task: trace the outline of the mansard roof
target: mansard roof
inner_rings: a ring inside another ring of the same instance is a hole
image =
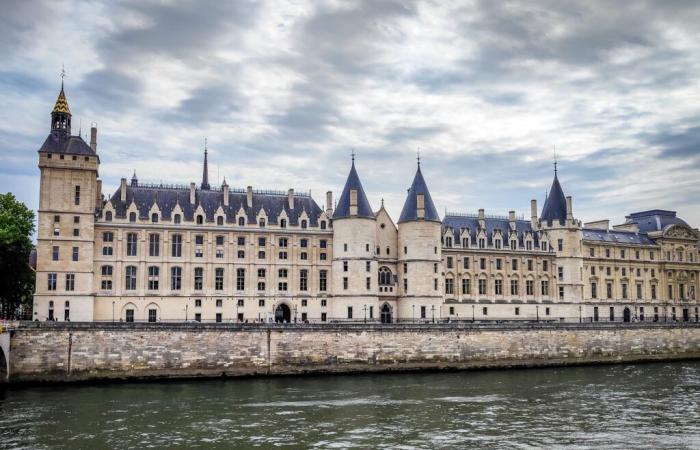
[[[299,218],[305,210],[309,220],[309,226],[314,227],[318,225],[318,218],[322,212],[320,208],[309,194],[299,193],[294,193],[294,209],[289,209],[287,192],[263,191],[253,191],[252,208],[247,207],[247,195],[245,189],[230,189],[229,194],[229,207],[223,205],[224,190],[207,190],[195,189],[195,204],[190,204],[190,188],[186,186],[167,187],[158,185],[126,186],[126,202],[121,202],[119,189],[111,196],[110,201],[115,210],[116,218],[125,218],[129,207],[133,201],[138,209],[140,218],[145,219],[149,218],[149,212],[154,203],[158,206],[163,220],[172,220],[172,212],[177,204],[182,209],[185,222],[194,220],[195,211],[201,205],[206,217],[206,222],[214,223],[216,210],[221,206],[225,213],[227,223],[236,223],[236,216],[242,207],[248,224],[256,224],[258,214],[262,208],[267,216],[269,225],[277,225],[281,212],[286,212],[288,224],[292,226],[299,225]]]
[[[679,224],[690,228],[690,226],[682,219],[676,216],[676,211],[655,209],[646,211],[632,213],[626,217],[626,223],[628,224],[632,223],[636,224],[640,232],[645,233],[657,231],[663,231],[667,226]]]
[[[97,154],[80,136],[70,136],[60,133],[50,133],[39,150],[39,152],[80,155],[90,156]]]
[[[627,231],[594,229],[589,229],[583,228],[583,241],[606,243],[608,244],[635,245],[655,245],[654,241],[647,236],[646,234]]]
[[[495,230],[499,229],[503,237],[507,242],[511,240],[511,234],[515,234],[519,246],[524,246],[524,237],[527,232],[531,233],[533,237],[533,244],[534,248],[539,248],[539,234],[533,231],[530,221],[519,219],[515,220],[516,227],[514,231],[510,229],[510,220],[506,217],[484,217],[485,231],[487,238],[487,247],[493,247],[493,238]],[[479,218],[477,214],[459,214],[447,213],[442,221],[442,233],[445,233],[447,228],[451,228],[454,234],[454,238],[455,242],[461,242],[462,233],[464,229],[469,229],[470,245],[477,245],[477,236],[480,230],[479,223]]]
[[[416,220],[436,221],[440,222],[440,218],[438,214],[423,176],[419,165],[412,184],[408,192],[398,223]],[[421,218],[418,217],[417,198],[418,194],[423,194],[424,198],[424,216]]]
[[[353,158],[352,166],[340,198],[333,215],[333,219],[337,219],[351,217],[355,217],[374,218],[375,216],[366,195],[356,170]],[[350,216],[350,193],[353,189],[357,191],[357,215]]]
[[[556,220],[561,221],[566,220],[567,211],[566,210],[566,199],[560,184],[556,172],[552,185],[545,202],[541,215],[541,220],[544,221],[551,222]]]

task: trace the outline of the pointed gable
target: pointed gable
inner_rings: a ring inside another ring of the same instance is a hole
[[[337,219],[351,217],[361,217],[374,219],[374,215],[357,173],[353,160],[352,166],[340,198],[335,211],[333,215],[333,219]]]
[[[556,172],[551,188],[544,205],[541,216],[541,220],[550,222],[556,220],[566,220],[566,199],[556,174]]]
[[[436,221],[440,223],[440,218],[433,202],[426,183],[424,179],[419,165],[412,184],[410,188],[398,222],[399,223],[416,220]]]

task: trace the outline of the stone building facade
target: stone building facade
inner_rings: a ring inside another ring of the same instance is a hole
[[[327,192],[324,209],[307,193],[232,188],[224,181],[220,187],[209,185],[206,147],[201,184],[182,185],[140,184],[135,174],[109,198],[102,196],[96,128],[92,127],[90,145],[71,133],[71,114],[63,87],[51,115],[51,132],[38,152],[41,177],[37,250],[37,279],[34,306],[35,320],[110,321],[196,321],[227,322],[283,321],[290,322],[372,321],[515,320],[586,321],[698,320],[700,265],[700,233],[670,211],[656,210],[630,214],[624,224],[611,227],[607,220],[583,224],[573,214],[572,197],[566,197],[556,175],[539,217],[536,199],[532,200],[529,221],[510,212],[508,216],[448,213],[440,219],[419,164],[398,222],[394,222],[382,204],[377,212],[370,206],[354,161],[334,211],[332,193]]]

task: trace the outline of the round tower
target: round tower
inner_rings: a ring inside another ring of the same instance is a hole
[[[379,318],[378,303],[377,275],[378,271],[375,252],[376,244],[376,220],[355,168],[353,156],[351,169],[333,216],[332,306],[332,318],[339,320],[368,321]]]
[[[443,302],[443,273],[441,251],[441,222],[422,174],[419,161],[416,174],[410,188],[398,222],[398,255],[399,289],[399,316],[400,320],[437,321],[442,317],[440,308]]]

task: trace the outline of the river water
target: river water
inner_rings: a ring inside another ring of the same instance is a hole
[[[32,387],[0,390],[0,448],[7,448],[263,448],[518,448],[700,448],[700,361],[650,364],[467,372],[264,378]]]

